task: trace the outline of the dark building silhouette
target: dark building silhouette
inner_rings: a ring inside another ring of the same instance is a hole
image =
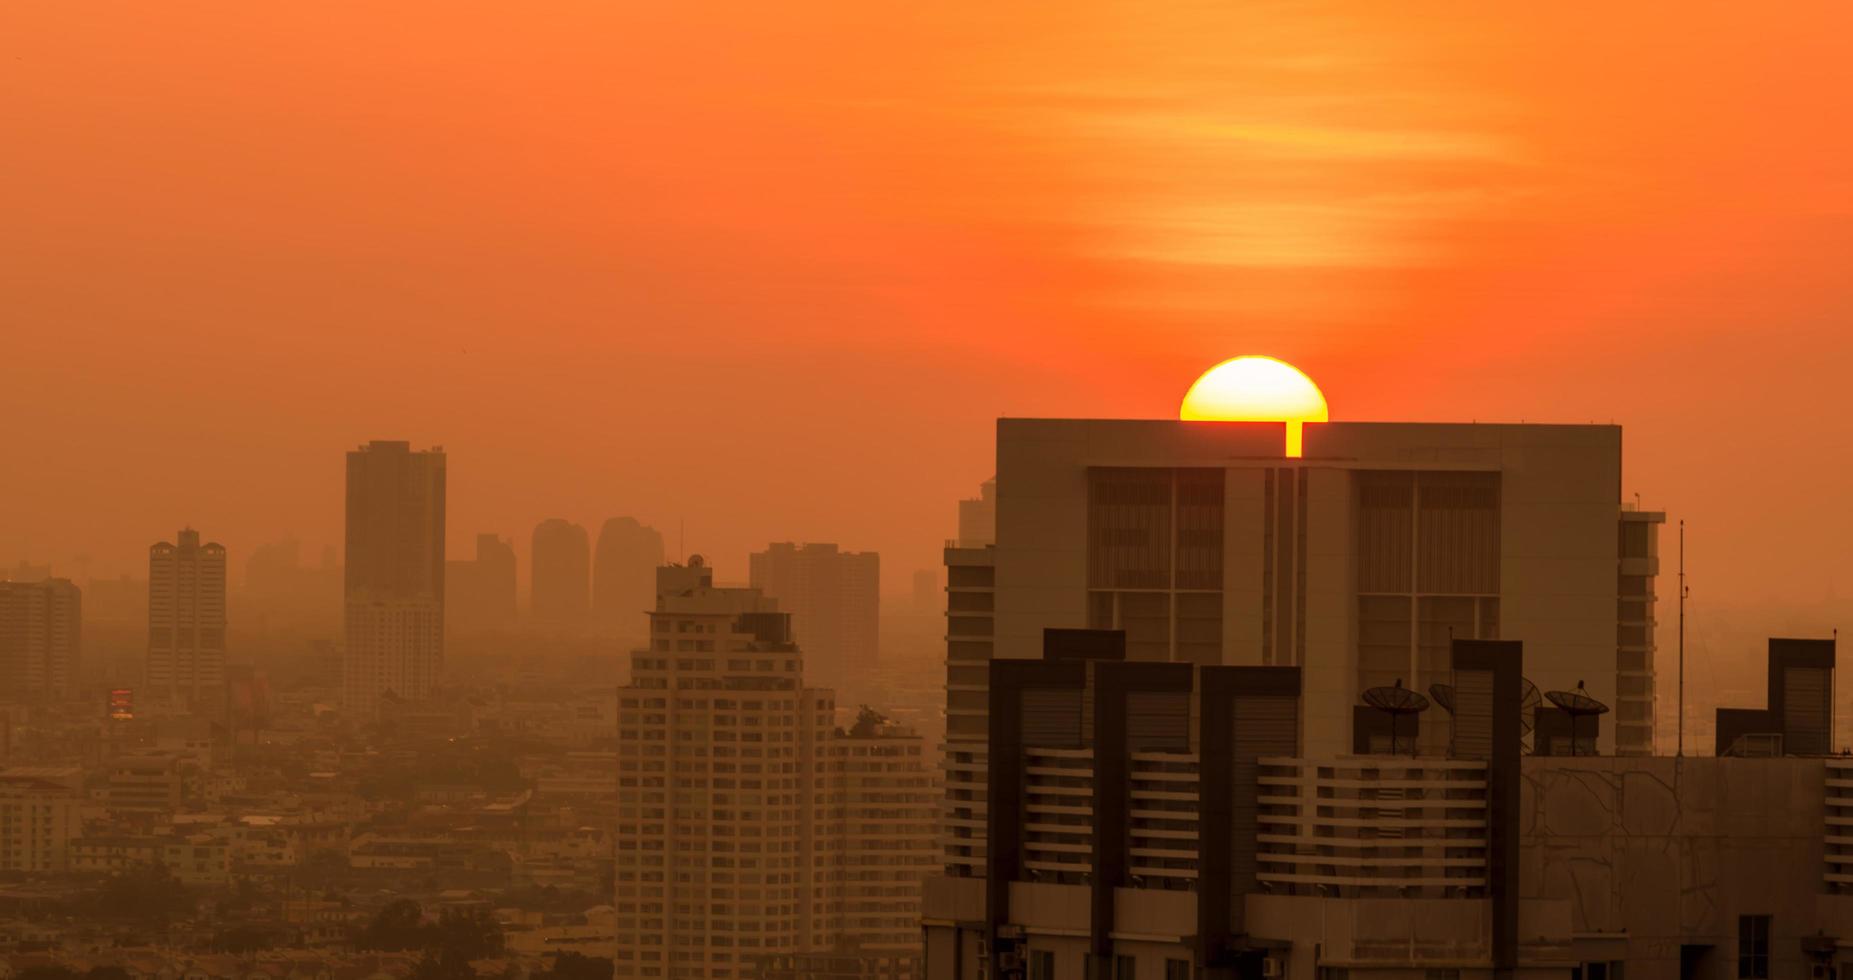
[[[341,610],[342,572],[335,548],[331,545],[323,550],[319,565],[311,566],[303,564],[301,542],[294,537],[253,548],[245,562],[242,588],[234,598],[241,627],[271,628],[328,624],[333,611]]]
[[[226,549],[218,543],[202,543],[198,532],[188,528],[179,532],[176,542],[158,542],[149,548],[148,639],[144,697],[186,710],[218,710],[223,699],[226,649]]]
[[[629,517],[607,519],[600,530],[592,573],[592,609],[600,626],[616,631],[633,630],[643,621],[638,612],[654,607],[656,570],[664,562],[664,545],[661,533]]]
[[[68,697],[75,693],[81,647],[81,592],[69,579],[47,578],[28,582],[0,581],[0,701],[33,701]]]
[[[423,699],[431,693],[442,665],[445,555],[446,458],[441,448],[414,453],[407,442],[375,441],[347,454],[344,695],[350,711],[371,717],[382,695],[390,692],[403,699]]]
[[[452,629],[475,630],[508,629],[517,619],[516,591],[517,577],[515,553],[511,543],[492,533],[477,534],[475,558],[447,561],[446,596],[447,625]]]
[[[557,628],[576,628],[584,625],[589,609],[590,557],[589,536],[584,528],[563,519],[555,518],[544,521],[535,528],[532,539],[530,610],[531,618],[536,625]]]

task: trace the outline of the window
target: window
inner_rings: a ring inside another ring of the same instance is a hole
[[[1055,959],[1053,951],[1043,950],[1031,950],[1028,955],[1028,980],[1056,980],[1056,976],[1054,963]]]
[[[1088,625],[1093,628],[1125,630],[1130,660],[1217,663],[1221,658],[1224,518],[1224,471],[1218,469],[1119,468],[1097,467],[1089,472],[1088,587]]]
[[[1112,975],[1115,980],[1137,980],[1137,961],[1134,956],[1122,954],[1114,957],[1114,967]]]
[[[1738,967],[1737,976],[1742,980],[1766,980],[1769,976],[1769,945],[1771,917],[1767,915],[1743,915],[1739,917],[1738,940]]]
[[[1189,960],[1169,958],[1165,962],[1165,980],[1192,980],[1192,968]]]

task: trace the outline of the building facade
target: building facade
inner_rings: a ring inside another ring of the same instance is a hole
[[[348,711],[371,718],[385,694],[416,701],[430,696],[443,663],[444,632],[446,458],[441,448],[414,452],[406,442],[375,441],[347,454],[343,686]]]
[[[804,684],[804,663],[787,615],[755,588],[715,588],[710,570],[694,557],[689,565],[661,568],[649,648],[632,654],[630,683],[620,690],[615,918],[616,976],[743,980],[776,960],[858,944],[880,962],[910,964],[899,975],[918,974],[920,885],[934,861],[932,791],[919,737],[870,721],[843,732],[835,727],[835,694]]]
[[[541,522],[532,534],[531,560],[530,613],[534,625],[555,629],[575,629],[585,625],[589,611],[590,565],[590,548],[588,535],[583,527],[562,519],[555,518]]]
[[[0,872],[31,873],[52,873],[65,871],[68,843],[82,831],[81,769],[40,768],[0,769]]]
[[[600,625],[608,631],[633,630],[642,620],[639,613],[653,607],[655,595],[655,572],[665,561],[664,541],[660,532],[629,517],[608,519],[600,529],[592,572],[592,612]]]
[[[867,670],[879,662],[880,578],[879,556],[872,552],[843,552],[835,544],[798,544],[776,543],[750,556],[750,583],[791,614],[794,634],[807,655],[807,676],[816,683],[835,684],[844,683],[852,671]]]
[[[1652,752],[1653,604],[1659,513],[1625,510],[1621,501],[1621,430],[1614,426],[1334,423],[1307,427],[1302,458],[1281,458],[1277,424],[1152,421],[1003,419],[998,424],[995,657],[1034,658],[1046,626],[1124,629],[1131,660],[1303,668],[1317,751],[1348,749],[1360,691],[1398,681],[1419,692],[1445,682],[1449,638],[1519,639],[1551,655],[1534,659],[1529,677],[1542,690],[1577,688],[1616,709],[1598,749],[1608,755]],[[1424,717],[1418,740],[1431,750],[1447,742],[1446,718]]]
[[[464,631],[505,630],[513,627],[517,620],[517,570],[515,553],[511,544],[496,534],[482,533],[477,535],[475,556],[470,559],[448,561],[445,581],[447,626]]]
[[[149,548],[148,645],[143,697],[179,710],[219,712],[224,704],[226,641],[226,550],[217,543],[201,543],[199,533],[189,528],[179,532],[175,543],[159,542]]]
[[[1853,765],[1841,756],[1711,757],[1554,756],[1525,746],[1523,691],[1530,652],[1518,641],[1455,640],[1449,647],[1454,725],[1449,744],[1437,754],[1310,753],[1313,720],[1299,667],[1134,662],[1123,631],[1049,630],[1043,659],[998,661],[991,680],[990,848],[983,875],[929,881],[925,919],[929,977],[1138,979],[1211,977],[1372,978],[1501,977],[1795,980],[1835,977],[1853,965]],[[1831,682],[1833,640],[1771,640],[1771,690],[1809,693],[1803,708],[1738,709],[1743,723],[1783,745],[1810,744],[1825,727],[1816,685]]]
[[[66,698],[76,694],[81,646],[81,591],[68,579],[47,578],[34,581],[0,581],[0,700],[22,702]]]

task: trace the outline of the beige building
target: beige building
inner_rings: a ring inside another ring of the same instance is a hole
[[[81,832],[81,771],[75,768],[23,767],[0,770],[0,872],[60,872],[66,869],[66,852],[69,841]]]
[[[774,543],[750,556],[750,583],[791,615],[794,637],[806,653],[807,679],[820,684],[846,684],[854,673],[871,670],[879,663],[880,557],[872,552],[843,552],[835,544],[797,543]]]
[[[81,596],[79,588],[67,579],[49,578],[32,581],[0,581],[0,701],[13,702],[66,698],[76,693],[81,645]]]
[[[373,717],[383,693],[414,701],[429,697],[442,667],[444,638],[446,457],[440,447],[415,453],[406,442],[375,441],[347,454],[343,688],[347,709],[361,717]]]
[[[1279,424],[1116,420],[1002,419],[998,425],[995,657],[1035,657],[1044,627],[1125,629],[1129,658],[1203,664],[1300,666],[1307,686],[1309,752],[1349,752],[1354,742],[1353,710],[1363,689],[1401,681],[1417,691],[1448,681],[1445,652],[1450,638],[1519,639],[1536,652],[1526,674],[1542,690],[1577,688],[1616,708],[1598,740],[1601,753],[1646,754],[1652,751],[1653,601],[1659,514],[1623,511],[1621,429],[1604,425],[1332,423],[1307,426],[1302,459],[1281,457]],[[1422,720],[1421,745],[1445,745],[1447,718],[1437,713]]]
[[[619,691],[618,817],[615,910],[616,976],[742,980],[768,957],[833,949],[850,934],[910,957],[918,953],[919,884],[933,864],[932,795],[920,739],[878,725],[838,736],[833,692],[804,686],[804,658],[791,633],[790,617],[756,589],[714,587],[710,570],[694,557],[689,565],[661,568],[649,648],[632,654],[630,683]]]
[[[175,543],[160,542],[150,547],[149,566],[148,646],[143,701],[216,714],[224,707],[226,638],[226,551],[219,543],[201,543],[199,533],[189,528],[179,532]]]
[[[835,731],[823,742],[830,825],[819,843],[830,850],[828,909],[838,919],[833,945],[850,944],[866,956],[900,958],[917,957],[920,952],[921,888],[925,878],[937,872],[936,845],[938,801],[924,756],[925,740],[910,731],[874,718],[863,718],[849,729]]]

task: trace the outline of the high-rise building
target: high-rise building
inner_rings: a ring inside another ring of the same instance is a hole
[[[81,591],[68,579],[48,578],[29,582],[0,582],[0,701],[32,701],[70,697],[75,694],[81,646]]]
[[[982,482],[979,497],[960,500],[958,507],[958,536],[956,546],[962,548],[978,548],[996,542],[997,509],[996,494],[998,481],[993,478]]]
[[[654,607],[656,569],[664,563],[664,542],[660,532],[629,517],[608,519],[600,529],[592,573],[592,606],[599,626],[614,630],[634,629],[642,620],[639,613]]]
[[[900,963],[920,955],[921,887],[924,879],[935,872],[938,804],[921,736],[891,722],[866,707],[848,729],[835,729],[824,742],[823,767],[829,793],[827,866],[833,875],[828,891],[829,905],[840,910],[834,945],[851,945],[865,957],[888,957]]]
[[[616,976],[745,980],[768,957],[828,950],[856,940],[910,965],[917,956],[920,884],[933,860],[931,790],[918,738],[870,721],[847,733],[834,728],[834,692],[805,687],[802,659],[786,614],[755,588],[714,588],[710,570],[697,559],[661,570],[649,648],[632,654],[630,683],[619,694],[619,815],[616,874]],[[896,978],[915,975],[909,965]]]
[[[417,700],[430,696],[442,666],[444,633],[446,457],[441,448],[414,452],[407,442],[375,441],[347,454],[346,522],[344,695],[350,711],[371,718],[382,695],[390,692],[402,699]]]
[[[555,517],[542,522],[533,531],[530,564],[531,568],[530,607],[531,618],[536,625],[559,629],[578,628],[586,623],[589,607],[590,559],[589,537],[584,527]]]
[[[961,502],[962,540],[947,549],[947,724],[943,853],[948,874],[982,874],[986,852],[986,746],[990,661],[1036,659],[1045,627],[1125,631],[1128,660],[1304,669],[1307,752],[1348,752],[1381,737],[1382,716],[1359,705],[1363,689],[1400,683],[1417,691],[1452,682],[1446,647],[1452,639],[1521,639],[1536,651],[1526,673],[1539,690],[1585,688],[1615,710],[1599,736],[1600,752],[1647,754],[1653,750],[1653,603],[1660,513],[1621,507],[1621,431],[1617,427],[1335,422],[1307,427],[1302,458],[1282,458],[1273,423],[1002,419],[997,426],[997,478],[994,491],[995,546],[969,518],[972,501]],[[1425,752],[1442,751],[1452,734],[1449,714],[1431,710],[1408,732]],[[1540,727],[1559,720],[1544,710]]]
[[[35,767],[14,769],[0,768],[0,872],[40,874],[66,871],[68,843],[82,833],[83,784],[80,767]]]
[[[843,552],[834,544],[798,544],[772,543],[766,550],[750,555],[750,583],[791,614],[794,634],[806,654],[807,676],[818,683],[846,684],[855,672],[873,668],[879,662],[880,577],[879,556],[872,552]]]
[[[223,704],[226,645],[226,549],[217,543],[201,543],[199,533],[189,528],[179,532],[176,543],[159,542],[149,547],[148,642],[143,699],[190,711],[218,711]]]
[[[446,572],[446,611],[448,627],[453,630],[499,630],[513,627],[517,617],[517,574],[515,553],[511,543],[492,533],[477,534],[475,558],[448,561]]]
[[[1275,425],[1161,421],[1003,419],[998,424],[995,657],[1034,658],[1047,627],[1123,629],[1131,660],[1304,667],[1313,750],[1351,746],[1359,691],[1400,681],[1416,691],[1446,681],[1449,638],[1519,639],[1549,655],[1535,657],[1527,675],[1542,690],[1577,688],[1616,708],[1600,738],[1601,751],[1644,755],[1652,750],[1653,601],[1659,515],[1621,505],[1621,430],[1616,426],[1332,423],[1308,427],[1303,458],[1281,458]],[[1447,719],[1424,717],[1419,738],[1430,749],[1446,743]]]

